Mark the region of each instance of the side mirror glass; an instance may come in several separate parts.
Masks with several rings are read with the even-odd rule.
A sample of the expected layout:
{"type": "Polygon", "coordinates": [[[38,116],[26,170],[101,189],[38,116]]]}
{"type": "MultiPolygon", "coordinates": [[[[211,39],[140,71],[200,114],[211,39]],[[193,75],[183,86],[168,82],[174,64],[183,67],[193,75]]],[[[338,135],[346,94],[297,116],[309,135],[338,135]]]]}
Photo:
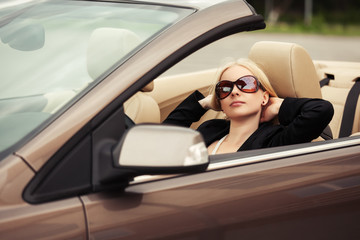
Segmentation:
{"type": "Polygon", "coordinates": [[[173,126],[144,124],[135,126],[129,130],[123,139],[113,151],[113,155],[114,163],[117,168],[123,168],[138,171],[142,174],[157,174],[166,173],[166,174],[206,170],[209,163],[207,149],[200,133],[191,129],[173,126]]]}

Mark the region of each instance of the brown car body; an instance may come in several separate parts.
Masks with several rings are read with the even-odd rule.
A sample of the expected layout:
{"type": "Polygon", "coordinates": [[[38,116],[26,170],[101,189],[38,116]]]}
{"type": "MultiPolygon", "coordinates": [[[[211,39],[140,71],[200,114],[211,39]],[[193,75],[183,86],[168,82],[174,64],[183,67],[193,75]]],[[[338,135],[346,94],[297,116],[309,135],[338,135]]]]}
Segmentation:
{"type": "MultiPolygon", "coordinates": [[[[204,163],[197,163],[201,167],[172,169],[176,154],[172,145],[166,148],[141,138],[128,149],[141,152],[137,167],[122,167],[120,156],[116,168],[108,157],[109,151],[122,141],[125,125],[122,107],[125,101],[173,65],[191,53],[216,40],[238,32],[254,30],[265,27],[263,20],[244,0],[225,1],[209,1],[205,3],[190,1],[141,1],[125,1],[129,4],[157,4],[192,9],[193,13],[182,19],[142,47],[69,105],[59,115],[8,151],[0,162],[0,239],[208,239],[360,239],[360,229],[357,224],[360,218],[360,136],[354,136],[346,138],[268,149],[221,155],[210,156],[207,170],[203,171],[204,163]],[[151,163],[145,163],[151,154],[162,154],[170,161],[163,169],[151,170],[151,163]],[[154,152],[146,151],[142,145],[150,145],[154,152]],[[85,175],[80,171],[89,171],[85,175]]],[[[165,85],[172,80],[167,77],[157,79],[151,95],[160,107],[161,119],[190,92],[196,89],[207,89],[211,83],[200,82],[200,76],[198,83],[182,82],[171,90],[165,85]],[[162,86],[169,91],[161,91],[162,86]]],[[[174,136],[183,136],[182,131],[174,130],[174,136]]],[[[353,69],[357,69],[358,63],[348,64],[353,69]]],[[[165,139],[164,143],[175,141],[158,134],[165,139]]],[[[208,72],[195,73],[204,75],[206,80],[208,72]]],[[[198,141],[199,137],[191,132],[193,138],[198,141]]],[[[179,145],[192,141],[178,141],[179,145]]],[[[114,1],[114,5],[123,3],[114,1]]]]}

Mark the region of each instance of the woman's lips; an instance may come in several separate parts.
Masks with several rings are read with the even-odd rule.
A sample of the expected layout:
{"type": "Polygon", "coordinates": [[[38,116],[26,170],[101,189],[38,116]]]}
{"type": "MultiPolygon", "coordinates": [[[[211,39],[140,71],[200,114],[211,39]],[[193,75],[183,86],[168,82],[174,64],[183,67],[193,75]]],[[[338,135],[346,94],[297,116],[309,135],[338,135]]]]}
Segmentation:
{"type": "Polygon", "coordinates": [[[233,101],[230,105],[231,107],[235,107],[240,106],[246,103],[242,101],[233,101]]]}

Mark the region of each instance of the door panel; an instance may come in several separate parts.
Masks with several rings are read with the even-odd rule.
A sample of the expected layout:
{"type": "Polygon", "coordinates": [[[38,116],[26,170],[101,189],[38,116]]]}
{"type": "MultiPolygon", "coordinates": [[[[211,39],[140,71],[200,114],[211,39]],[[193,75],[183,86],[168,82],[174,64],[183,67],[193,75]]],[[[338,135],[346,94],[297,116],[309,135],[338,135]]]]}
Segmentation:
{"type": "Polygon", "coordinates": [[[22,240],[27,239],[85,239],[87,235],[83,209],[80,199],[76,198],[34,205],[29,204],[22,199],[22,192],[26,185],[32,178],[34,174],[26,164],[19,158],[14,156],[11,156],[0,162],[0,239],[22,240]]]}
{"type": "MultiPolygon", "coordinates": [[[[258,238],[275,239],[339,239],[340,235],[348,239],[360,236],[357,224],[360,219],[360,158],[359,154],[344,153],[348,150],[341,151],[306,155],[225,169],[216,170],[198,174],[174,177],[169,179],[132,185],[124,193],[94,194],[83,198],[89,221],[90,238],[98,239],[116,237],[127,239],[154,238],[159,239],[182,239],[192,237],[196,239],[254,239],[258,238]]],[[[358,152],[359,148],[354,149],[358,152]]]]}

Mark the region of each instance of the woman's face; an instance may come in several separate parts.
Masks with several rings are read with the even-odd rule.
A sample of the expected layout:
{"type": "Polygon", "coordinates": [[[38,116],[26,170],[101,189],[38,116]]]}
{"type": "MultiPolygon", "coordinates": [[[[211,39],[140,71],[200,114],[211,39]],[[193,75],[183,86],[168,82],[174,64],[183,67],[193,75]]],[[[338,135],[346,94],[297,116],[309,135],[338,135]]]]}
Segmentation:
{"type": "MultiPolygon", "coordinates": [[[[255,116],[258,115],[260,119],[262,106],[266,105],[269,98],[269,94],[260,89],[254,93],[247,93],[240,91],[235,85],[230,95],[220,101],[220,104],[223,111],[231,120],[239,119],[239,120],[245,117],[255,116]]],[[[246,68],[236,65],[230,67],[224,71],[220,79],[220,80],[229,80],[233,82],[242,77],[248,75],[254,75],[251,71],[246,68]]]]}

